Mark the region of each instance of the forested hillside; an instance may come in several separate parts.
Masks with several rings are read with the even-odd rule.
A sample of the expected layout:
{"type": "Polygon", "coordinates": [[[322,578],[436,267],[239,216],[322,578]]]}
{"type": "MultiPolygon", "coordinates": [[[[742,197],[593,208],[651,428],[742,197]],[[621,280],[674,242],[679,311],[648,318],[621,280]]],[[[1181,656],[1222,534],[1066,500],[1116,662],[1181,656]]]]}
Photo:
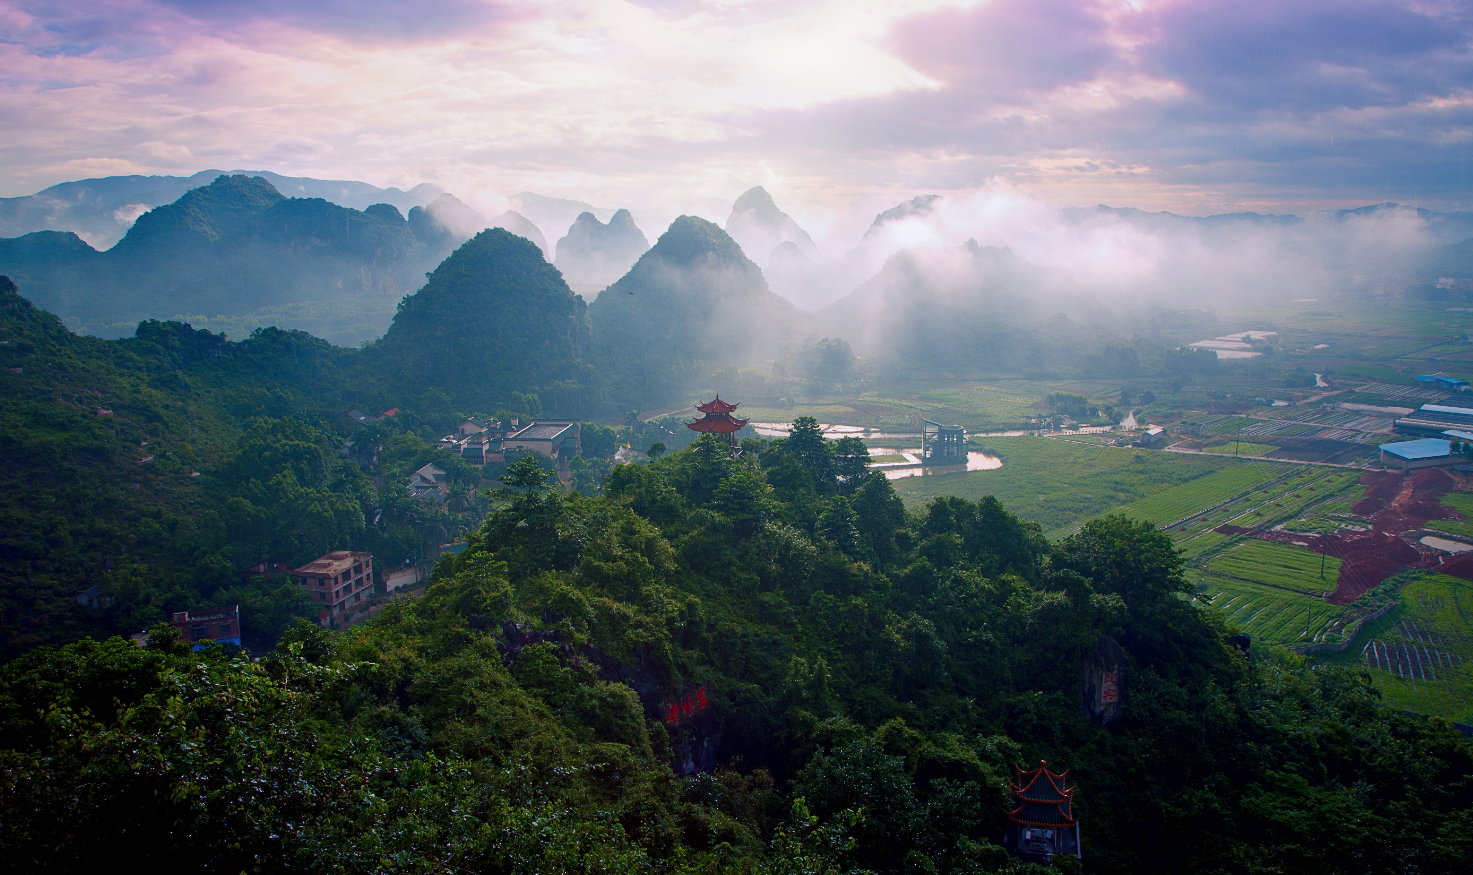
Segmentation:
{"type": "Polygon", "coordinates": [[[1171,543],[1152,526],[1107,517],[1055,546],[993,501],[942,499],[908,515],[885,478],[855,467],[848,445],[826,442],[808,419],[785,442],[749,442],[735,461],[710,437],[652,465],[616,467],[601,498],[555,492],[531,459],[508,471],[498,507],[459,558],[439,563],[427,594],[344,636],[302,627],[257,665],[215,650],[192,656],[161,628],[143,651],[119,639],[31,651],[0,671],[2,841],[18,866],[85,866],[111,857],[232,872],[291,868],[392,871],[621,872],[1024,872],[999,846],[1013,767],[1045,760],[1077,784],[1086,870],[1106,872],[1456,872],[1466,864],[1473,808],[1473,749],[1446,723],[1384,710],[1363,675],[1233,648],[1218,614],[1193,602],[1171,543]],[[1126,658],[1123,709],[1108,726],[1081,710],[1081,672],[1108,635],[1126,658]]]}
{"type": "Polygon", "coordinates": [[[107,337],[129,336],[137,321],[188,316],[210,319],[251,314],[310,326],[343,345],[379,336],[400,299],[422,285],[424,275],[470,235],[456,227],[455,208],[468,209],[444,195],[428,208],[414,207],[412,223],[392,204],[374,204],[361,211],[314,198],[287,198],[261,177],[221,176],[209,185],[189,191],[175,201],[142,214],[115,247],[99,253],[71,232],[41,231],[0,242],[0,270],[22,284],[34,301],[81,331],[107,337]]]}
{"type": "Polygon", "coordinates": [[[786,348],[795,347],[813,332],[805,314],[769,289],[760,269],[722,228],[697,217],[680,216],[620,280],[601,293],[589,308],[600,370],[613,404],[666,403],[717,368],[761,364],[782,357],[786,348]]]}
{"type": "MultiPolygon", "coordinates": [[[[335,548],[367,549],[389,565],[423,557],[430,544],[448,541],[480,519],[473,496],[480,472],[429,444],[466,414],[541,414],[536,393],[513,393],[504,381],[482,380],[481,392],[458,410],[444,390],[409,389],[413,370],[376,351],[343,350],[304,333],[263,329],[238,342],[178,323],[149,321],[138,326],[135,337],[116,341],[73,335],[54,316],[30,305],[9,279],[0,279],[0,502],[0,654],[9,657],[38,644],[137,630],[175,611],[231,600],[246,605],[246,636],[270,641],[296,618],[317,613],[302,591],[278,578],[252,577],[246,569],[263,561],[299,565],[335,548]],[[402,478],[430,460],[450,472],[453,489],[448,507],[427,506],[407,499],[402,478]],[[383,449],[371,476],[338,452],[347,439],[383,449]],[[406,408],[391,418],[358,426],[344,415],[354,405],[382,412],[397,401],[406,408]],[[101,609],[79,606],[74,598],[94,585],[107,602],[101,609]],[[471,403],[489,396],[505,402],[481,408],[471,403]]],[[[523,338],[528,350],[541,351],[541,336],[523,338]]],[[[521,348],[502,350],[511,359],[527,357],[521,348]]]]}

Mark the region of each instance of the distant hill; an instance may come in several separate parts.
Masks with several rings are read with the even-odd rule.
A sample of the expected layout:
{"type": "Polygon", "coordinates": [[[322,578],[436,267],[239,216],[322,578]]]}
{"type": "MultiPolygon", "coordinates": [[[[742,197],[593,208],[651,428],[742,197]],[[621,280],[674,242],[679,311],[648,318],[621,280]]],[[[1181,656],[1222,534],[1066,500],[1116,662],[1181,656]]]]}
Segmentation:
{"type": "Polygon", "coordinates": [[[426,259],[432,263],[439,263],[463,242],[491,225],[479,212],[448,194],[442,194],[428,205],[411,209],[407,217],[409,227],[414,237],[427,248],[426,259]]]}
{"type": "Polygon", "coordinates": [[[788,215],[779,209],[768,192],[761,185],[744,192],[735,202],[724,228],[756,262],[764,266],[769,262],[775,248],[785,243],[792,243],[807,259],[818,259],[820,255],[809,234],[788,215]]]}
{"type": "Polygon", "coordinates": [[[589,308],[600,365],[605,375],[625,396],[683,388],[685,376],[705,367],[739,366],[768,361],[810,332],[809,316],[769,289],[761,271],[744,253],[734,239],[713,222],[681,215],[623,277],[600,294],[589,308]]]}
{"type": "Polygon", "coordinates": [[[903,250],[890,258],[879,273],[817,315],[823,333],[848,340],[856,352],[883,367],[915,367],[949,369],[978,366],[1015,370],[1059,352],[1058,343],[1094,344],[1098,338],[1075,323],[1096,323],[1110,319],[1106,311],[1081,291],[1066,274],[1027,263],[1007,248],[982,246],[972,241],[953,249],[917,251],[903,250]]]}
{"type": "Polygon", "coordinates": [[[649,243],[627,209],[619,209],[605,225],[591,212],[582,212],[569,229],[567,235],[557,241],[555,264],[576,291],[596,294],[603,288],[623,276],[649,247],[649,243]]]}
{"type": "Polygon", "coordinates": [[[537,225],[548,239],[554,239],[567,230],[581,213],[589,212],[601,221],[609,221],[617,210],[597,207],[580,200],[549,197],[531,192],[522,192],[508,198],[511,209],[537,225]]]}
{"type": "Polygon", "coordinates": [[[548,245],[545,235],[541,232],[540,228],[520,213],[513,210],[508,210],[488,221],[487,227],[496,227],[503,228],[511,233],[525,238],[536,244],[543,253],[545,258],[551,261],[552,251],[548,245]]]}
{"type": "Polygon", "coordinates": [[[345,207],[362,210],[375,203],[388,203],[403,213],[431,202],[443,191],[436,186],[422,183],[406,192],[396,188],[381,189],[363,182],[282,176],[271,172],[205,170],[187,177],[163,176],[123,176],[88,179],[58,184],[28,197],[0,198],[0,238],[16,237],[41,230],[72,231],[97,249],[108,249],[124,235],[135,219],[149,209],[175,201],[191,189],[204,186],[220,176],[242,175],[263,178],[279,191],[293,197],[320,198],[345,207]]]}
{"type": "Polygon", "coordinates": [[[536,244],[499,227],[481,231],[436,268],[422,289],[403,300],[385,336],[364,350],[359,365],[365,374],[391,374],[405,392],[443,391],[459,409],[495,410],[510,403],[512,391],[541,391],[551,409],[567,409],[583,400],[581,393],[590,378],[588,367],[590,335],[586,305],[569,288],[555,268],[546,262],[536,244]]]}
{"type": "Polygon", "coordinates": [[[1430,265],[1421,272],[1427,277],[1450,277],[1462,279],[1473,278],[1473,237],[1457,244],[1444,247],[1431,261],[1430,265]]]}
{"type": "Polygon", "coordinates": [[[287,198],[262,177],[222,176],[208,185],[188,191],[176,201],[143,213],[114,248],[99,253],[73,233],[38,232],[0,242],[0,270],[22,284],[36,304],[62,317],[74,331],[106,337],[129,336],[139,320],[179,318],[239,337],[261,323],[304,329],[340,344],[355,344],[381,334],[399,300],[422,284],[425,272],[464,239],[435,216],[452,214],[444,195],[431,208],[415,207],[413,225],[391,204],[376,204],[359,211],[316,198],[287,198]]]}
{"type": "Polygon", "coordinates": [[[786,241],[772,250],[765,271],[773,289],[801,308],[817,309],[831,304],[877,273],[886,260],[899,246],[885,237],[895,223],[912,218],[923,218],[930,215],[941,197],[927,194],[918,196],[878,214],[857,245],[842,257],[829,261],[820,261],[794,241],[786,241]]]}

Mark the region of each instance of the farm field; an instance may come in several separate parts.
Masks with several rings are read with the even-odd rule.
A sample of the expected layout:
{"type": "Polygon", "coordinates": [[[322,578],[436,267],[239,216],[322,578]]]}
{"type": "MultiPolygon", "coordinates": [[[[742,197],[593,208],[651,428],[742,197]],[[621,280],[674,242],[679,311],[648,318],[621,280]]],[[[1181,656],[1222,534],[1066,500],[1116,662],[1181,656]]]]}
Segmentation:
{"type": "Polygon", "coordinates": [[[1118,433],[1109,433],[1105,434],[1084,434],[1052,437],[1053,439],[1099,446],[1112,446],[1125,435],[1118,433]]]}
{"type": "Polygon", "coordinates": [[[1316,551],[1305,547],[1250,539],[1245,539],[1214,557],[1206,566],[1206,571],[1215,576],[1225,576],[1318,596],[1334,589],[1340,566],[1340,559],[1328,556],[1323,557],[1316,551]]]}
{"type": "Polygon", "coordinates": [[[1249,463],[1232,466],[1201,477],[1184,484],[1166,489],[1120,508],[1119,512],[1163,526],[1170,525],[1284,475],[1293,470],[1292,466],[1258,463],[1249,463]]]}
{"type": "Polygon", "coordinates": [[[1473,537],[1473,494],[1465,493],[1451,493],[1442,497],[1440,501],[1441,505],[1461,513],[1466,518],[1462,520],[1435,520],[1427,522],[1426,527],[1465,537],[1473,537]]]}
{"type": "Polygon", "coordinates": [[[1368,671],[1388,706],[1446,718],[1473,725],[1473,583],[1446,575],[1422,573],[1400,590],[1398,606],[1383,617],[1365,624],[1354,646],[1342,654],[1319,654],[1320,661],[1358,666],[1368,671]]]}
{"type": "Polygon", "coordinates": [[[1280,448],[1274,445],[1254,443],[1247,441],[1228,441],[1203,447],[1202,452],[1207,453],[1246,456],[1263,456],[1280,448]]]}
{"type": "Polygon", "coordinates": [[[961,381],[949,374],[930,382],[922,380],[886,385],[882,390],[853,395],[810,398],[791,407],[745,404],[740,414],[760,422],[790,422],[798,416],[812,416],[824,424],[835,423],[890,430],[918,431],[923,419],[963,425],[971,432],[1011,429],[1038,415],[1037,402],[1052,392],[1080,394],[1104,404],[1109,396],[1118,396],[1120,382],[1076,379],[1027,380],[1014,375],[985,375],[961,381]]]}
{"type": "Polygon", "coordinates": [[[973,445],[1003,459],[1000,469],[896,480],[894,486],[909,507],[915,508],[940,495],[956,495],[973,501],[992,494],[1012,512],[1040,524],[1046,532],[1065,530],[1083,520],[1097,516],[1156,493],[1226,469],[1252,464],[1226,457],[1178,454],[1128,448],[1094,447],[1068,441],[1034,437],[990,437],[973,445]]]}
{"type": "Polygon", "coordinates": [[[1226,523],[1245,528],[1265,528],[1295,520],[1307,512],[1318,513],[1318,508],[1340,500],[1343,493],[1354,489],[1359,476],[1357,472],[1329,468],[1302,466],[1283,466],[1281,479],[1268,482],[1232,502],[1170,530],[1174,542],[1194,556],[1207,552],[1196,541],[1216,535],[1212,530],[1226,523]]]}
{"type": "Polygon", "coordinates": [[[1213,575],[1204,575],[1199,580],[1199,598],[1222,612],[1229,625],[1238,628],[1259,642],[1289,646],[1310,643],[1344,613],[1346,609],[1305,594],[1213,575]]]}

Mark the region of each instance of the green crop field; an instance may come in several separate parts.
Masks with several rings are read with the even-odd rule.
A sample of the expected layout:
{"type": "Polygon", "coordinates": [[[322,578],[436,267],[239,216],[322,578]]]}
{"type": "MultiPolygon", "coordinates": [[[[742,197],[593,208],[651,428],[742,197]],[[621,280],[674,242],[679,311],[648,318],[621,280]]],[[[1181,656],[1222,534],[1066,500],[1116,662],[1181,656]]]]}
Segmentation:
{"type": "Polygon", "coordinates": [[[1226,576],[1318,596],[1334,589],[1341,561],[1333,557],[1323,557],[1318,552],[1305,547],[1250,539],[1246,539],[1213,558],[1207,565],[1207,570],[1214,575],[1226,576]],[[1321,577],[1322,557],[1324,562],[1324,573],[1321,577]]]}
{"type": "Polygon", "coordinates": [[[1211,530],[1226,523],[1245,528],[1262,528],[1284,523],[1290,528],[1293,521],[1320,513],[1319,508],[1338,501],[1346,490],[1355,490],[1359,474],[1331,468],[1303,466],[1298,468],[1283,468],[1287,476],[1265,483],[1231,502],[1171,530],[1172,538],[1191,560],[1201,557],[1230,540],[1211,530]]]}
{"type": "Polygon", "coordinates": [[[1104,433],[1102,434],[1085,434],[1053,437],[1054,439],[1099,446],[1112,446],[1118,441],[1128,436],[1120,433],[1104,433]]]}
{"type": "Polygon", "coordinates": [[[984,449],[1004,460],[1000,469],[908,478],[895,481],[895,489],[912,508],[940,495],[954,495],[972,500],[994,494],[1006,508],[1050,531],[1064,530],[1075,524],[1153,494],[1223,470],[1253,463],[1222,457],[1181,454],[1128,448],[1096,447],[1060,440],[1032,437],[988,437],[983,443],[984,449]]]}
{"type": "Polygon", "coordinates": [[[1219,434],[1234,435],[1239,429],[1248,428],[1261,423],[1261,421],[1247,417],[1225,417],[1208,425],[1208,431],[1213,434],[1219,434]]]}
{"type": "Polygon", "coordinates": [[[1353,647],[1344,653],[1316,655],[1322,661],[1360,666],[1368,671],[1388,706],[1444,717],[1464,723],[1473,723],[1473,638],[1473,583],[1454,577],[1428,573],[1419,576],[1400,590],[1398,606],[1385,616],[1365,624],[1353,647]]]}
{"type": "Polygon", "coordinates": [[[1169,525],[1241,494],[1294,470],[1288,466],[1271,464],[1241,464],[1211,473],[1184,484],[1166,489],[1122,507],[1119,512],[1160,525],[1169,525]]]}
{"type": "Polygon", "coordinates": [[[1208,453],[1245,456],[1258,456],[1265,455],[1278,449],[1276,445],[1263,444],[1246,441],[1228,441],[1224,443],[1213,444],[1203,448],[1201,452],[1208,453]]]}
{"type": "Polygon", "coordinates": [[[1212,575],[1205,575],[1200,580],[1199,591],[1212,608],[1222,612],[1228,623],[1262,642],[1290,646],[1309,643],[1344,613],[1345,609],[1308,595],[1212,575]]]}
{"type": "Polygon", "coordinates": [[[1467,537],[1473,537],[1473,494],[1467,493],[1451,493],[1440,498],[1440,504],[1463,515],[1464,519],[1460,520],[1438,520],[1430,521],[1425,525],[1430,528],[1456,535],[1467,537]]]}

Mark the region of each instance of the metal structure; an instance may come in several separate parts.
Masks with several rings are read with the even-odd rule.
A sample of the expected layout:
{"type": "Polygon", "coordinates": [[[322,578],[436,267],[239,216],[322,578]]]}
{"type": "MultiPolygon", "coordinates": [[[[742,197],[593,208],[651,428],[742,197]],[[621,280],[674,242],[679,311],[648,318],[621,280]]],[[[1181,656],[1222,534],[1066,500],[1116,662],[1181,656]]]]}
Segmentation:
{"type": "Polygon", "coordinates": [[[923,419],[922,446],[921,461],[923,465],[941,465],[964,464],[967,460],[967,441],[965,429],[958,425],[945,425],[923,419]]]}

